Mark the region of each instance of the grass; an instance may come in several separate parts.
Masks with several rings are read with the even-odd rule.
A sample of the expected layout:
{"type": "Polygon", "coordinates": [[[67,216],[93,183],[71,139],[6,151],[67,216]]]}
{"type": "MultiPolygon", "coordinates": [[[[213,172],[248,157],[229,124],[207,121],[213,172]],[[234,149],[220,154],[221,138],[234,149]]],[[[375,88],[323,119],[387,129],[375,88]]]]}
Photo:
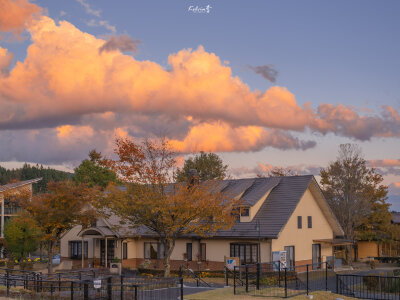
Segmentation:
{"type": "MultiPolygon", "coordinates": [[[[194,300],[218,300],[223,299],[252,300],[256,300],[261,298],[274,299],[283,299],[278,297],[257,297],[250,295],[233,295],[233,287],[228,288],[222,288],[204,292],[202,292],[190,295],[186,295],[183,299],[194,300]]],[[[356,298],[347,297],[327,292],[321,291],[316,292],[312,292],[311,295],[313,295],[313,300],[334,300],[338,298],[345,299],[345,300],[356,299],[356,298]]],[[[295,300],[304,300],[308,299],[305,294],[289,298],[295,300]]]]}

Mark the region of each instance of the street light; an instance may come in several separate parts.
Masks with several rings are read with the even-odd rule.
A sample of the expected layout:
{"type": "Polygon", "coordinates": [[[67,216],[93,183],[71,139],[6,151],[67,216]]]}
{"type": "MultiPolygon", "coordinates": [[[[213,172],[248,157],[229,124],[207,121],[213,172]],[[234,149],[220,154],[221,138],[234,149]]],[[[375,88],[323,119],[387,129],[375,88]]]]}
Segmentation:
{"type": "Polygon", "coordinates": [[[259,220],[256,220],[255,230],[259,231],[258,232],[258,263],[261,263],[261,240],[260,229],[260,225],[259,220]]]}

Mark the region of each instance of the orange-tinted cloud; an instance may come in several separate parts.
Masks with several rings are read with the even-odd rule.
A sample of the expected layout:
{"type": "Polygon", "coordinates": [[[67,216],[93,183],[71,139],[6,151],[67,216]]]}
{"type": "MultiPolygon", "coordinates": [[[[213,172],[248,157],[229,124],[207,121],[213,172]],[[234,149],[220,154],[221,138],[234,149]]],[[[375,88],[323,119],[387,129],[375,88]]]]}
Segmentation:
{"type": "Polygon", "coordinates": [[[8,75],[8,69],[10,66],[14,57],[12,53],[8,52],[8,50],[1,47],[0,48],[0,76],[3,76],[8,75]]]}
{"type": "Polygon", "coordinates": [[[19,36],[23,31],[28,22],[30,22],[35,14],[40,14],[41,8],[34,4],[30,3],[26,0],[0,0],[0,31],[13,33],[15,36],[19,36]]]}

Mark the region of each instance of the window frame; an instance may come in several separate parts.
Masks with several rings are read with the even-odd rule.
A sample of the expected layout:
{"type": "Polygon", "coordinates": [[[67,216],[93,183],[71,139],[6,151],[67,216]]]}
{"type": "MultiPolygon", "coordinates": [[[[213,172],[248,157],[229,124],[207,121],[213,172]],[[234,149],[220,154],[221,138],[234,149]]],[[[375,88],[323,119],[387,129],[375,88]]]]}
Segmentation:
{"type": "Polygon", "coordinates": [[[200,243],[200,261],[204,262],[205,260],[206,262],[207,256],[206,257],[207,250],[206,243],[200,243]],[[204,245],[204,250],[203,248],[204,245]]]}
{"type": "Polygon", "coordinates": [[[310,228],[311,230],[312,226],[312,216],[308,216],[307,219],[308,228],[310,228]]]}
{"type": "Polygon", "coordinates": [[[193,259],[193,243],[186,243],[186,257],[187,261],[192,261],[193,259]],[[189,250],[189,244],[190,246],[190,253],[189,250]]]}
{"type": "Polygon", "coordinates": [[[127,242],[123,242],[122,245],[123,252],[122,259],[128,259],[128,244],[127,242]]]}
{"type": "Polygon", "coordinates": [[[297,227],[298,229],[302,229],[302,216],[297,216],[297,227]]]}
{"type": "MultiPolygon", "coordinates": [[[[82,259],[82,241],[80,240],[71,240],[73,241],[68,241],[69,257],[71,259],[82,259]],[[76,244],[76,248],[75,246],[76,244]]],[[[84,259],[88,259],[88,241],[84,241],[83,244],[84,259]]]]}
{"type": "Polygon", "coordinates": [[[258,249],[259,245],[256,243],[230,243],[230,257],[239,257],[241,266],[243,264],[249,264],[258,263],[258,259],[259,259],[258,255],[259,253],[258,249]],[[250,250],[250,253],[247,253],[248,250],[250,250]],[[248,260],[249,257],[249,262],[248,260]]]}

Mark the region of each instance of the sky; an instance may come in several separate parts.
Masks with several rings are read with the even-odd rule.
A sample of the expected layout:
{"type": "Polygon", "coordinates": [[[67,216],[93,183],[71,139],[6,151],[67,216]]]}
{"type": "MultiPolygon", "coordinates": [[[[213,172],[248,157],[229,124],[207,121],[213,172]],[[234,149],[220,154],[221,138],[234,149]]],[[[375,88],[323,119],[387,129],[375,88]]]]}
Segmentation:
{"type": "Polygon", "coordinates": [[[229,166],[232,177],[250,177],[276,166],[290,167],[302,173],[318,174],[321,167],[325,167],[336,158],[339,145],[343,143],[355,143],[361,146],[367,163],[383,174],[389,189],[392,208],[400,210],[400,76],[399,1],[339,1],[248,1],[220,0],[216,1],[48,0],[0,0],[0,166],[13,167],[22,162],[39,163],[71,170],[94,148],[111,156],[115,137],[130,137],[134,138],[166,136],[173,148],[184,156],[201,151],[217,152],[229,166]]]}

